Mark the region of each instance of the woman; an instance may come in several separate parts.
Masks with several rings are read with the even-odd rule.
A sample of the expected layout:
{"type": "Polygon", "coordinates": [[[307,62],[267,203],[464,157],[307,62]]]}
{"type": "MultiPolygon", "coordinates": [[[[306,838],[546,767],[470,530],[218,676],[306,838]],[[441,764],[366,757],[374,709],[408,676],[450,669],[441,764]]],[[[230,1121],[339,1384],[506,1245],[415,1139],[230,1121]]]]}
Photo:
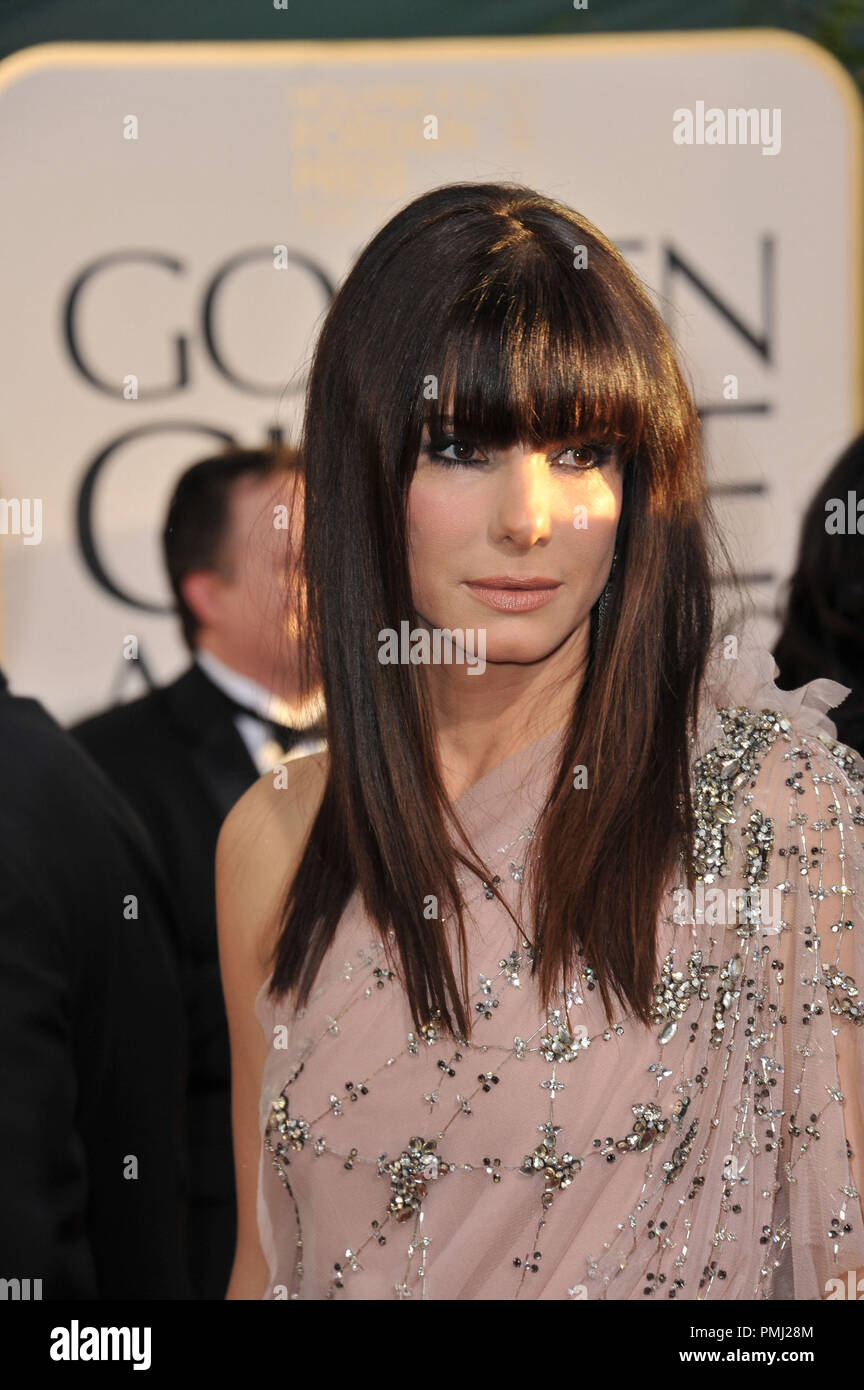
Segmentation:
{"type": "Polygon", "coordinates": [[[824,714],[846,691],[828,680],[787,695],[774,687],[771,656],[732,635],[712,647],[710,529],[695,410],[661,320],[627,265],[601,232],[568,208],[518,185],[466,185],[439,188],[413,201],[370,241],[330,307],[313,359],[301,449],[306,469],[305,559],[311,626],[328,708],[328,749],[263,777],[227,818],[217,853],[220,952],[231,1035],[239,1230],[228,1298],[681,1299],[827,1296],[827,1281],[863,1264],[861,1075],[862,902],[844,891],[864,884],[858,765],[824,714]]]}

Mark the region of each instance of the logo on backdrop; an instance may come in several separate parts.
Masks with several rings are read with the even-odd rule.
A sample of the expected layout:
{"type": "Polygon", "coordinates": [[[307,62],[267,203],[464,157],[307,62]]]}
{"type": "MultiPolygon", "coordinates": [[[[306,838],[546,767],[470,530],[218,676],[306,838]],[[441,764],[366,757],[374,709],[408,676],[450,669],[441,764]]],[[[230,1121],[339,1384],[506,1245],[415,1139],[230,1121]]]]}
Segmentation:
{"type": "MultiPolygon", "coordinates": [[[[85,466],[78,492],[76,508],[79,549],[85,566],[98,585],[112,597],[141,611],[168,614],[170,607],[134,591],[126,581],[109,571],[99,546],[94,519],[94,501],[97,489],[109,469],[122,463],[124,449],[148,436],[187,434],[198,436],[205,448],[237,444],[234,434],[205,422],[182,420],[143,423],[113,438],[85,466]]],[[[65,298],[63,310],[63,344],[76,371],[93,389],[116,399],[124,399],[124,379],[108,380],[89,362],[82,343],[81,318],[85,292],[97,277],[113,267],[135,265],[156,267],[169,276],[182,277],[190,268],[182,261],[160,250],[133,250],[109,253],[89,263],[75,278],[65,298]]],[[[299,395],[305,388],[305,376],[298,376],[292,385],[268,384],[244,375],[229,365],[229,355],[216,330],[218,303],[233,273],[258,260],[274,264],[273,247],[242,250],[218,266],[203,289],[200,306],[200,341],[209,362],[235,390],[275,401],[284,390],[299,395]]],[[[190,336],[182,332],[173,339],[173,378],[162,385],[136,390],[134,399],[148,402],[180,397],[194,384],[190,364],[190,336]]],[[[319,263],[301,251],[283,247],[283,265],[293,265],[312,279],[327,306],[336,292],[333,280],[319,263]]]]}
{"type": "MultiPolygon", "coordinates": [[[[169,612],[169,607],[138,592],[123,577],[110,572],[101,552],[94,517],[94,496],[107,471],[122,464],[124,450],[146,436],[186,434],[198,437],[205,447],[237,443],[233,433],[209,422],[183,419],[145,422],[110,439],[84,467],[77,498],[77,534],[82,560],[95,582],[110,596],[136,609],[152,613],[169,612]]],[[[222,294],[234,273],[254,262],[273,263],[273,247],[259,247],[236,252],[217,267],[204,286],[200,302],[198,336],[182,332],[173,338],[173,369],[169,380],[134,394],[144,403],[178,399],[194,385],[191,342],[199,343],[210,365],[236,390],[274,402],[284,390],[300,395],[305,389],[305,375],[297,375],[292,385],[264,383],[229,365],[229,353],[217,329],[217,312],[222,294]]],[[[695,294],[764,365],[774,363],[775,283],[775,237],[762,236],[757,246],[761,324],[748,323],[733,307],[730,299],[671,241],[661,243],[658,291],[663,312],[675,312],[675,294],[683,282],[691,296],[695,294]]],[[[163,250],[138,249],[109,252],[86,265],[75,277],[65,297],[63,309],[63,343],[75,371],[94,390],[117,399],[125,398],[122,374],[113,382],[101,375],[84,350],[81,317],[87,289],[102,274],[114,267],[135,265],[158,270],[179,282],[191,269],[185,262],[163,250]]],[[[718,416],[771,414],[775,404],[767,398],[739,399],[737,392],[723,392],[723,398],[699,405],[704,440],[709,423],[718,416]]],[[[301,250],[282,247],[282,260],[309,278],[322,296],[324,310],[335,294],[335,280],[321,264],[301,250]]],[[[725,497],[765,492],[764,484],[749,480],[712,489],[725,497]]],[[[623,255],[645,251],[647,243],[640,238],[616,242],[623,255]]],[[[774,574],[742,575],[746,582],[772,583],[774,574]]]]}

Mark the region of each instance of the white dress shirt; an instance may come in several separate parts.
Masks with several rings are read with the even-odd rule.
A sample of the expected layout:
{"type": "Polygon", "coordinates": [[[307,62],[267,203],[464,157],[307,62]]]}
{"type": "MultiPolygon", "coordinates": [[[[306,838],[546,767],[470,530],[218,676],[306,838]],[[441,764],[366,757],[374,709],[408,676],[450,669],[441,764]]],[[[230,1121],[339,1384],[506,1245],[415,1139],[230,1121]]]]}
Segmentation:
{"type": "Polygon", "coordinates": [[[206,676],[227,695],[250,708],[261,712],[262,719],[237,711],[234,715],[235,725],[260,773],[271,770],[276,763],[291,760],[326,748],[326,740],[315,734],[297,741],[286,753],[263,721],[268,718],[294,728],[303,728],[317,721],[324,710],[323,697],[317,695],[300,707],[293,706],[247,676],[233,670],[207,649],[199,649],[195,654],[195,660],[206,676]]]}

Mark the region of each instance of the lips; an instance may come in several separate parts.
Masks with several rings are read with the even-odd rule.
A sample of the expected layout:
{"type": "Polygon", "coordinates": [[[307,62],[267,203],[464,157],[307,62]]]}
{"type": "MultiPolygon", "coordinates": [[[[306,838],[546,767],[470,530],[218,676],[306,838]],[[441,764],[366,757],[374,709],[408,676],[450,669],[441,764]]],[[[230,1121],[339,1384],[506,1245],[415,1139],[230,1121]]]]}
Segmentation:
{"type": "Polygon", "coordinates": [[[503,576],[492,576],[465,582],[471,586],[486,589],[513,589],[518,590],[541,589],[551,589],[559,587],[560,581],[543,577],[536,577],[518,578],[503,576]]]}
{"type": "Polygon", "coordinates": [[[466,586],[477,600],[496,610],[512,613],[529,612],[553,601],[555,594],[561,586],[560,582],[536,576],[516,579],[510,576],[495,576],[488,579],[464,582],[466,586]]]}

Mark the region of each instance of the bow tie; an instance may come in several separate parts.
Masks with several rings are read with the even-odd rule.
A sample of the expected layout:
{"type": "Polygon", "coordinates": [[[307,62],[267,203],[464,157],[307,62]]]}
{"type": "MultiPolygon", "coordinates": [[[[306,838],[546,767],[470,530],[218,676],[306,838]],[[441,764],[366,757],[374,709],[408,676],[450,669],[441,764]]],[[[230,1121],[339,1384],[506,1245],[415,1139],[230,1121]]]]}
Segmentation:
{"type": "Polygon", "coordinates": [[[273,738],[286,753],[300,740],[307,737],[315,737],[317,733],[317,727],[304,728],[297,728],[283,724],[262,714],[258,711],[241,703],[225,692],[221,692],[234,712],[243,714],[256,720],[267,728],[273,738]]]}

